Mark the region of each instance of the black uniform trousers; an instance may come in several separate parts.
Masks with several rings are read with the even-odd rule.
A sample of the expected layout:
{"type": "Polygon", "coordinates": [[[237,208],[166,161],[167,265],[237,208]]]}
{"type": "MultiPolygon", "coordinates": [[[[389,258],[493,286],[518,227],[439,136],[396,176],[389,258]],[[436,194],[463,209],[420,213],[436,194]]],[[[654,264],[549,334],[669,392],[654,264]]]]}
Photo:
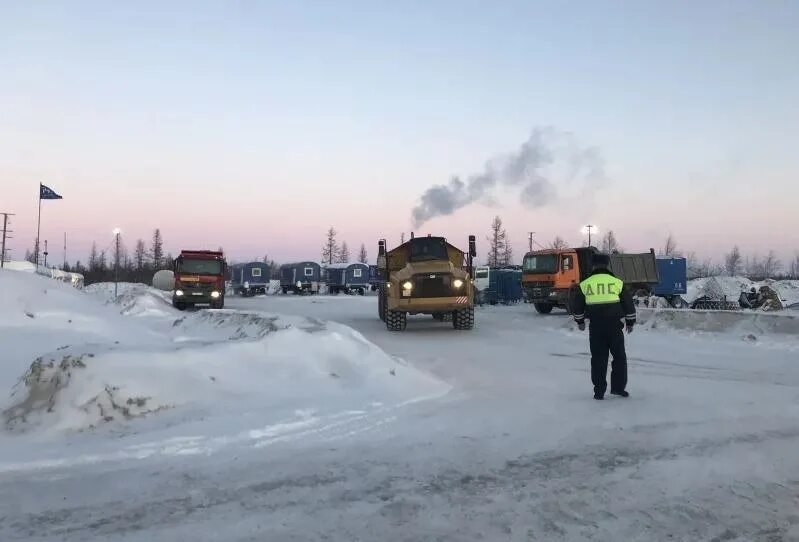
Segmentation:
{"type": "Polygon", "coordinates": [[[608,323],[591,323],[589,330],[589,336],[591,355],[591,366],[592,380],[595,393],[604,394],[607,388],[607,374],[609,354],[613,356],[611,379],[611,391],[624,391],[627,383],[627,361],[624,341],[623,324],[618,321],[612,321],[608,323]]]}

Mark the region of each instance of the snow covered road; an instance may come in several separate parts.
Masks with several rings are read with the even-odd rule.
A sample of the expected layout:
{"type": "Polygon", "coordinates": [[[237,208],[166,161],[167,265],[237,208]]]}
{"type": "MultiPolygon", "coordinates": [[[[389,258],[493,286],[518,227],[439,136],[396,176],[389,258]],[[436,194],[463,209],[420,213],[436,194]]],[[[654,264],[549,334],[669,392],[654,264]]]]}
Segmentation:
{"type": "MultiPolygon", "coordinates": [[[[528,305],[479,308],[474,332],[455,332],[450,325],[421,317],[411,320],[405,333],[390,334],[376,317],[375,297],[279,297],[228,299],[231,308],[344,324],[354,329],[387,353],[451,386],[450,392],[430,400],[339,411],[336,415],[307,417],[253,438],[229,438],[258,423],[257,403],[242,412],[236,430],[223,431],[213,420],[171,420],[174,425],[147,433],[151,419],[133,420],[124,431],[68,438],[69,446],[57,450],[66,461],[27,465],[9,459],[0,471],[0,540],[366,540],[799,540],[799,343],[796,336],[694,333],[657,328],[637,330],[628,340],[631,398],[595,402],[591,397],[587,340],[561,315],[537,316],[528,305]],[[80,462],[90,443],[103,460],[80,462]],[[145,432],[151,441],[131,444],[129,432],[145,432]]],[[[0,459],[13,450],[16,437],[3,433],[0,459]]]]}

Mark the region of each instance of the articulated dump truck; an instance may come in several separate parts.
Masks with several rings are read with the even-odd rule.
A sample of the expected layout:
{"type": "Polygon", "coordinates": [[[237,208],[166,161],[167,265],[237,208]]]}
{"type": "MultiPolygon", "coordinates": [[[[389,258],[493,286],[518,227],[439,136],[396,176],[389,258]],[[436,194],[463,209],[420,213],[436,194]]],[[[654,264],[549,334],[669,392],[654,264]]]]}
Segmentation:
{"type": "Polygon", "coordinates": [[[378,272],[380,280],[378,284],[378,310],[380,318],[385,322],[388,330],[400,331],[406,328],[408,314],[429,314],[438,321],[451,320],[454,328],[458,330],[471,330],[474,325],[474,306],[473,259],[476,255],[475,236],[469,236],[469,252],[465,253],[447,242],[444,237],[414,237],[390,251],[386,251],[386,240],[380,240],[378,247],[378,272]]]}

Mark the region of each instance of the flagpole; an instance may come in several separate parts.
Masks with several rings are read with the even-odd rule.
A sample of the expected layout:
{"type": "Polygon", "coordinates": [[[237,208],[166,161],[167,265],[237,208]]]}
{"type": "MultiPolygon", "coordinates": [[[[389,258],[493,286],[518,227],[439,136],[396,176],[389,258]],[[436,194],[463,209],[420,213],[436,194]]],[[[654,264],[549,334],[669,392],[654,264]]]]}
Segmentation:
{"type": "Polygon", "coordinates": [[[38,208],[37,232],[36,243],[36,247],[35,264],[38,270],[39,255],[40,235],[41,213],[41,192],[42,184],[40,183],[39,199],[38,208]]]}

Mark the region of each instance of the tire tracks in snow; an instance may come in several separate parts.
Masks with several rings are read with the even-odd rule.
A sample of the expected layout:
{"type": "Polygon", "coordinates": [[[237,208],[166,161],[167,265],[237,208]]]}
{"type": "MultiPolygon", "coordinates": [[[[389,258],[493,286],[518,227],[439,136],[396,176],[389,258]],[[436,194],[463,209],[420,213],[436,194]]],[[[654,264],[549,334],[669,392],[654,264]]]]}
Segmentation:
{"type": "MultiPolygon", "coordinates": [[[[623,526],[629,540],[663,539],[666,533],[676,533],[676,539],[735,540],[783,539],[799,521],[795,511],[799,503],[799,480],[777,484],[764,481],[732,481],[728,484],[695,488],[677,498],[659,493],[656,488],[646,489],[647,481],[637,476],[638,469],[651,464],[696,459],[704,462],[739,445],[754,445],[799,440],[799,427],[789,430],[773,430],[697,440],[674,446],[647,447],[637,442],[620,442],[620,446],[592,445],[564,453],[556,451],[540,452],[508,460],[498,467],[468,471],[452,466],[421,476],[409,464],[353,458],[348,462],[313,466],[315,473],[258,479],[242,484],[221,483],[205,477],[201,487],[180,495],[129,502],[121,500],[91,507],[69,507],[0,520],[0,539],[9,540],[32,537],[55,538],[106,539],[147,528],[166,529],[203,520],[215,513],[248,517],[281,518],[305,533],[314,530],[300,519],[313,516],[333,539],[356,539],[365,532],[390,532],[413,523],[418,540],[536,539],[557,540],[577,538],[603,540],[623,526]],[[628,492],[628,488],[645,489],[642,493],[628,492]]],[[[404,540],[403,536],[386,537],[382,540],[404,540]]]]}

